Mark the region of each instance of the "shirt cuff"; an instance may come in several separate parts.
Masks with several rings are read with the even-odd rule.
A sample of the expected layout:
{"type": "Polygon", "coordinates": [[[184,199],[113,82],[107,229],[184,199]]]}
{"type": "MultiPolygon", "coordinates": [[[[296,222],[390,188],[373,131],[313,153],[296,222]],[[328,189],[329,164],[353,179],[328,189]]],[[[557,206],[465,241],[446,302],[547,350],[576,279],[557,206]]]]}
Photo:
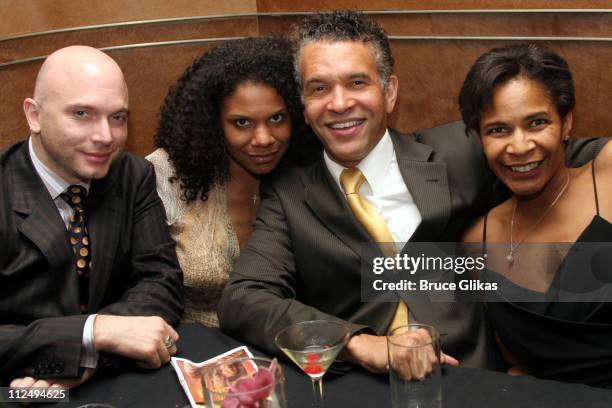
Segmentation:
{"type": "Polygon", "coordinates": [[[91,314],[86,320],[83,331],[82,342],[82,350],[80,364],[81,367],[90,368],[96,368],[99,354],[95,351],[94,342],[94,324],[97,314],[91,314]]]}

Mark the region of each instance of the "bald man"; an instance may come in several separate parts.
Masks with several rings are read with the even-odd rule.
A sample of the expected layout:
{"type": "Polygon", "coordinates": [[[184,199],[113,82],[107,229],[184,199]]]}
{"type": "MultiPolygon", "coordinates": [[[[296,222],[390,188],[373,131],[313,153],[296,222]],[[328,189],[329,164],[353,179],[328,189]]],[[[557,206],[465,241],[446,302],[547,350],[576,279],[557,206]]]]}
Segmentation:
{"type": "Polygon", "coordinates": [[[107,369],[123,357],[145,368],[157,368],[175,354],[178,336],[171,325],[177,322],[182,312],[182,276],[175,254],[175,245],[166,229],[163,209],[155,188],[155,176],[151,165],[143,159],[122,151],[127,137],[128,92],[121,69],[109,56],[91,47],[73,46],[56,51],[45,60],[38,74],[33,97],[25,99],[23,107],[30,130],[28,138],[0,152],[0,216],[0,236],[3,255],[0,260],[0,381],[13,387],[62,385],[71,388],[89,379],[95,372],[107,369]]]}

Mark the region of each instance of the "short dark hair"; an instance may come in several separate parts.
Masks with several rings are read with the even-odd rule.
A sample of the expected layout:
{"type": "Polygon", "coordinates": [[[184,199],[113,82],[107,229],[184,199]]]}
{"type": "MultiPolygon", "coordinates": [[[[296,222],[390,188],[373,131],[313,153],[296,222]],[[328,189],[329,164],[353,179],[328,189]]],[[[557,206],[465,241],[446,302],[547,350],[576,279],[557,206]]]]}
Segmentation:
{"type": "Polygon", "coordinates": [[[320,13],[307,17],[293,27],[291,36],[294,46],[294,69],[297,83],[301,86],[301,82],[299,62],[300,53],[302,48],[312,42],[321,41],[333,42],[346,41],[360,41],[371,46],[374,56],[378,72],[384,87],[393,71],[394,60],[387,35],[382,26],[362,13],[351,10],[337,10],[332,12],[320,13]]]}
{"type": "Polygon", "coordinates": [[[228,179],[229,167],[225,138],[221,122],[221,111],[225,100],[232,95],[238,86],[246,82],[269,85],[280,95],[284,102],[291,120],[291,138],[289,148],[280,163],[279,168],[288,163],[301,163],[313,159],[320,150],[320,144],[304,121],[303,109],[293,74],[290,41],[277,37],[243,39],[225,42],[209,50],[195,60],[170,90],[161,109],[159,126],[154,139],[156,147],[165,149],[177,175],[169,181],[178,180],[183,191],[183,199],[189,202],[199,197],[205,201],[212,185],[226,183],[228,179]]]}
{"type": "Polygon", "coordinates": [[[516,77],[523,76],[539,83],[547,92],[562,119],[575,107],[575,94],[572,76],[567,62],[555,52],[541,45],[532,44],[517,44],[499,48],[495,48],[480,56],[469,72],[462,86],[459,97],[459,103],[462,116],[467,132],[473,131],[479,134],[480,124],[484,111],[491,105],[495,88],[516,77]]]}

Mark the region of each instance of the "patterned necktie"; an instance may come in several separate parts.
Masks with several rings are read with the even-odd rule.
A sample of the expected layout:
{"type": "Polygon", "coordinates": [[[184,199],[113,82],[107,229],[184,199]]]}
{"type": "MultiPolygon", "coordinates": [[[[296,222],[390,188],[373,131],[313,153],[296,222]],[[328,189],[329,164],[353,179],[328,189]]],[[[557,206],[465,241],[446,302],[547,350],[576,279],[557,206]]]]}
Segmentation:
{"type": "MultiPolygon", "coordinates": [[[[358,168],[354,167],[343,170],[340,176],[340,181],[346,195],[348,204],[356,218],[369,234],[377,243],[382,244],[381,248],[385,256],[392,257],[396,255],[397,251],[393,243],[394,240],[385,221],[375,208],[360,196],[359,189],[366,179],[358,168]]],[[[387,331],[390,332],[397,327],[408,324],[408,307],[404,301],[400,299],[394,317],[387,331]]]]}
{"type": "Polygon", "coordinates": [[[89,294],[89,281],[91,266],[91,260],[89,236],[86,224],[86,219],[83,204],[87,193],[84,187],[77,185],[71,185],[59,195],[63,199],[71,206],[74,211],[70,218],[68,231],[75,258],[75,263],[79,286],[80,306],[81,313],[86,313],[89,294]]]}

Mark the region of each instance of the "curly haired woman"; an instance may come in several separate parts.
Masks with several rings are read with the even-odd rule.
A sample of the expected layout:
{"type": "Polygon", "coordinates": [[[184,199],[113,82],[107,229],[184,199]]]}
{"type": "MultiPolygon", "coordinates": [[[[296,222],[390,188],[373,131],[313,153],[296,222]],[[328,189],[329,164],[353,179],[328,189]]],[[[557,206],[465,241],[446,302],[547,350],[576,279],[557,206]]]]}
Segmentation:
{"type": "Polygon", "coordinates": [[[206,52],[189,67],[168,94],[161,110],[160,124],[155,139],[157,150],[147,157],[155,166],[158,192],[164,204],[171,233],[177,244],[177,254],[184,273],[185,299],[185,321],[201,323],[208,326],[218,326],[216,306],[234,261],[250,235],[259,202],[259,182],[262,177],[289,164],[299,164],[316,155],[319,145],[304,121],[297,85],[294,80],[290,45],[285,39],[270,38],[250,38],[224,43],[206,52]]]}

